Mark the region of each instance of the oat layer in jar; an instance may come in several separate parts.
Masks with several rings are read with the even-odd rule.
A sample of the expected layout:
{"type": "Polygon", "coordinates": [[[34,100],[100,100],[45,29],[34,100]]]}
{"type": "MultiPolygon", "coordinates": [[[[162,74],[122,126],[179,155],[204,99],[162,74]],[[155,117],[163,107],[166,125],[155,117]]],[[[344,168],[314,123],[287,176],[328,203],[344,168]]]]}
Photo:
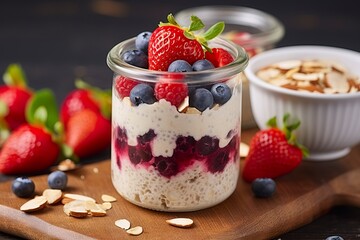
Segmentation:
{"type": "Polygon", "coordinates": [[[121,55],[126,51],[134,48],[135,39],[129,39],[117,45],[109,52],[107,60],[109,66],[114,72],[113,82],[112,117],[112,141],[111,168],[113,185],[122,197],[134,204],[147,208],[162,211],[192,211],[207,208],[222,202],[234,192],[237,184],[239,173],[239,147],[241,131],[241,104],[242,88],[241,73],[247,65],[248,59],[246,52],[241,47],[220,38],[216,38],[208,46],[223,48],[233,56],[234,61],[223,67],[197,72],[173,73],[150,70],[129,65],[122,60],[121,55]],[[118,86],[123,79],[130,80],[135,84],[145,84],[154,89],[160,84],[176,84],[185,85],[187,89],[187,95],[182,103],[176,106],[165,99],[156,100],[150,103],[135,104],[130,98],[122,93],[118,86]],[[214,103],[210,106],[200,110],[191,106],[193,92],[201,88],[210,89],[217,83],[225,84],[230,90],[230,98],[224,103],[214,103]]]}

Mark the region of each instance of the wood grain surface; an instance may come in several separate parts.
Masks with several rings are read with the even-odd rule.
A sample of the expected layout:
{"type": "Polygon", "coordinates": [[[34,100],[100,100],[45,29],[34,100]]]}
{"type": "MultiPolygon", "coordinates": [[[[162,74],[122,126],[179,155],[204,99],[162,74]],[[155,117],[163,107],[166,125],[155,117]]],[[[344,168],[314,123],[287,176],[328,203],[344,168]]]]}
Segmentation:
{"type": "MultiPolygon", "coordinates": [[[[244,182],[240,178],[236,191],[224,202],[214,207],[199,211],[187,213],[172,213],[158,212],[137,207],[121,198],[111,184],[110,167],[110,160],[105,160],[89,164],[69,173],[69,184],[65,192],[83,194],[94,198],[101,203],[101,194],[109,194],[117,197],[117,201],[113,203],[113,207],[105,217],[88,217],[84,219],[78,219],[66,216],[61,205],[50,206],[39,212],[27,214],[18,210],[27,199],[18,198],[10,191],[11,181],[0,183],[0,231],[26,238],[37,239],[127,239],[131,237],[123,230],[114,225],[115,221],[122,218],[129,219],[133,226],[141,225],[144,229],[143,234],[134,238],[139,239],[264,239],[272,238],[308,223],[337,205],[350,205],[360,207],[360,146],[356,146],[348,156],[338,160],[320,163],[316,162],[304,161],[295,171],[288,175],[277,179],[277,193],[270,199],[258,199],[253,197],[249,184],[244,182]],[[183,229],[170,226],[164,221],[174,217],[188,217],[194,219],[194,226],[188,229],[183,229]]],[[[36,185],[36,193],[40,194],[47,186],[47,175],[32,177],[36,185]]],[[[243,131],[243,141],[247,143],[256,130],[243,131]]]]}

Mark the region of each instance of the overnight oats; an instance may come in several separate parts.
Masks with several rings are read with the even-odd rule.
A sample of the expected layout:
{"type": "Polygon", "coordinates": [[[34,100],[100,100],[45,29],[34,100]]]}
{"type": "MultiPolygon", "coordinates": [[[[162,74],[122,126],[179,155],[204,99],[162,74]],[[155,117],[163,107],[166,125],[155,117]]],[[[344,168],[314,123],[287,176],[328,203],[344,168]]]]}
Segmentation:
{"type": "MultiPolygon", "coordinates": [[[[109,67],[114,71],[112,108],[112,148],[111,167],[113,184],[122,197],[135,204],[147,208],[163,211],[192,211],[206,208],[222,202],[235,191],[239,173],[239,148],[241,129],[241,73],[247,65],[248,57],[242,48],[223,39],[213,37],[223,31],[223,23],[214,24],[210,33],[202,37],[192,37],[191,27],[185,28],[178,26],[174,18],[169,14],[167,24],[162,23],[152,32],[143,32],[136,37],[118,44],[110,51],[107,59],[109,67]]],[[[201,26],[201,20],[193,16],[192,20],[195,26],[201,26]]]]}

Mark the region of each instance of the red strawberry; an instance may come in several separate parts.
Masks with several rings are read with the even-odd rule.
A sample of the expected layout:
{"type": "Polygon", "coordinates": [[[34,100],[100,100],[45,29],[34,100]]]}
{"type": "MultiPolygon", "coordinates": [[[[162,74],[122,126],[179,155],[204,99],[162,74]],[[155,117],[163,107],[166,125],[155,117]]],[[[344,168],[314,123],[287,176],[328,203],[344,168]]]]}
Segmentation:
{"type": "Polygon", "coordinates": [[[184,60],[191,64],[192,64],[196,61],[204,58],[204,53],[203,46],[208,49],[207,45],[207,41],[220,34],[224,28],[224,22],[218,23],[213,26],[205,33],[201,36],[195,36],[193,32],[201,29],[205,26],[200,19],[194,16],[191,17],[191,25],[187,28],[182,28],[175,20],[172,14],[168,14],[168,19],[169,23],[160,23],[159,27],[152,33],[149,42],[148,54],[149,70],[167,71],[169,64],[176,60],[184,60]]]}
{"type": "Polygon", "coordinates": [[[212,52],[208,51],[205,54],[205,58],[211,62],[216,68],[224,66],[234,61],[234,59],[232,55],[224,49],[220,48],[214,48],[213,47],[212,52]]]}
{"type": "Polygon", "coordinates": [[[26,124],[25,124],[14,130],[4,144],[0,154],[0,172],[4,174],[27,174],[45,170],[53,164],[56,160],[60,151],[58,145],[53,141],[52,136],[44,127],[26,124]]]}
{"type": "Polygon", "coordinates": [[[140,83],[132,79],[122,76],[117,76],[115,80],[115,88],[119,94],[122,98],[127,97],[129,97],[131,89],[140,83]]]}
{"type": "Polygon", "coordinates": [[[276,119],[275,117],[269,120],[268,124],[271,128],[259,131],[251,140],[249,153],[245,161],[242,174],[244,180],[250,182],[258,178],[275,178],[286,174],[290,172],[300,164],[302,157],[307,155],[307,150],[302,146],[296,143],[295,138],[291,131],[297,128],[301,122],[297,122],[291,125],[287,125],[286,123],[290,115],[284,115],[284,130],[278,129],[276,125],[276,119]]]}
{"type": "Polygon", "coordinates": [[[111,122],[100,114],[89,109],[84,109],[77,112],[69,118],[66,133],[66,137],[65,141],[68,146],[71,147],[76,155],[81,158],[91,156],[89,155],[95,154],[105,149],[110,146],[111,138],[111,122]]]}
{"type": "Polygon", "coordinates": [[[60,118],[66,128],[70,117],[80,110],[85,109],[89,109],[95,112],[105,114],[103,115],[110,118],[111,106],[111,102],[110,91],[104,91],[100,89],[93,87],[89,85],[84,82],[78,80],[76,83],[78,89],[74,90],[67,95],[61,105],[60,114],[60,118]]]}
{"type": "Polygon", "coordinates": [[[2,117],[10,130],[13,130],[22,124],[26,122],[25,115],[25,109],[28,102],[32,95],[32,91],[26,87],[26,79],[23,71],[20,66],[15,64],[11,64],[7,69],[4,75],[4,80],[7,85],[0,86],[0,101],[3,106],[6,110],[0,111],[0,117],[2,117]]]}

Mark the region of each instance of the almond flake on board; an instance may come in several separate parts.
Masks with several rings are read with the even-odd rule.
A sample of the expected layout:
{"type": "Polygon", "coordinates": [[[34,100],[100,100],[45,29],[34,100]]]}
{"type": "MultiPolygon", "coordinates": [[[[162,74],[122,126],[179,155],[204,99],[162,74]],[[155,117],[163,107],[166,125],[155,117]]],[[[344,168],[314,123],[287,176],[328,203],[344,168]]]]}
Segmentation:
{"type": "Polygon", "coordinates": [[[138,226],[131,228],[125,231],[129,234],[135,236],[139,235],[143,233],[143,228],[141,226],[138,226]]]}
{"type": "Polygon", "coordinates": [[[167,223],[173,226],[174,226],[182,228],[187,228],[192,226],[193,224],[193,220],[189,218],[174,218],[172,219],[166,220],[167,223]]]}
{"type": "Polygon", "coordinates": [[[112,208],[112,203],[110,202],[104,202],[103,204],[102,202],[102,207],[104,210],[108,210],[112,208]]]}
{"type": "Polygon", "coordinates": [[[51,204],[55,204],[61,201],[62,199],[63,194],[61,190],[57,189],[45,189],[42,194],[47,200],[48,204],[53,205],[51,204]]]}
{"type": "Polygon", "coordinates": [[[61,161],[57,167],[58,170],[63,171],[69,171],[77,168],[76,164],[71,160],[70,159],[66,159],[66,160],[61,161]]]}
{"type": "Polygon", "coordinates": [[[243,158],[247,157],[248,153],[249,153],[249,149],[250,149],[249,145],[243,142],[240,142],[240,150],[239,148],[240,157],[244,157],[243,158]]]}
{"type": "Polygon", "coordinates": [[[20,210],[25,212],[27,213],[37,211],[42,209],[46,206],[47,202],[47,201],[46,197],[42,196],[38,196],[30,200],[23,204],[20,208],[20,210]]]}
{"type": "Polygon", "coordinates": [[[129,221],[126,219],[118,219],[120,220],[116,220],[115,223],[116,226],[125,230],[131,229],[130,228],[131,224],[130,221],[129,221]]]}
{"type": "Polygon", "coordinates": [[[114,202],[118,200],[114,197],[106,194],[103,194],[101,197],[102,201],[107,202],[114,202]]]}
{"type": "Polygon", "coordinates": [[[96,202],[96,200],[90,197],[83,195],[78,194],[74,194],[66,193],[65,195],[64,193],[64,198],[66,198],[74,200],[87,201],[91,201],[96,202]]]}

